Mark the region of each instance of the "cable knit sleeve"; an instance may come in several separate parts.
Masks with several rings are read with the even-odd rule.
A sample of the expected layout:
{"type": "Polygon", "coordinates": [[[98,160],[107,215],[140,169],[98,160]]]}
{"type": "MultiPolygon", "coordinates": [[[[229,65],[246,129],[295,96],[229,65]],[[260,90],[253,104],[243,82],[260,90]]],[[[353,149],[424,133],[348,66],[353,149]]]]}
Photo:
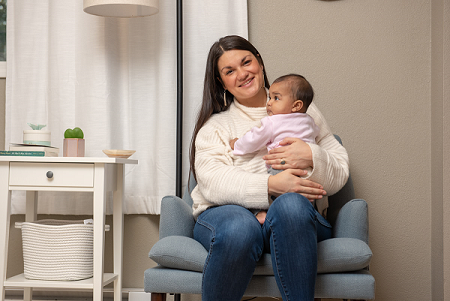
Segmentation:
{"type": "Polygon", "coordinates": [[[226,123],[216,119],[207,122],[201,129],[198,134],[196,140],[196,155],[195,164],[198,187],[193,191],[194,205],[194,212],[200,206],[205,206],[231,204],[235,204],[250,208],[264,209],[269,207],[268,196],[268,177],[270,176],[267,172],[262,159],[264,151],[243,156],[237,159],[233,156],[232,151],[229,145],[229,141],[233,133],[223,125],[226,123]],[[241,160],[242,164],[235,164],[241,160]]]}
{"type": "Polygon", "coordinates": [[[327,192],[328,196],[336,193],[346,184],[349,174],[349,159],[346,149],[336,140],[322,114],[313,102],[308,109],[308,113],[314,120],[316,124],[320,129],[319,134],[316,139],[317,144],[307,144],[311,147],[314,165],[313,170],[309,177],[309,179],[322,185],[327,192]]]}

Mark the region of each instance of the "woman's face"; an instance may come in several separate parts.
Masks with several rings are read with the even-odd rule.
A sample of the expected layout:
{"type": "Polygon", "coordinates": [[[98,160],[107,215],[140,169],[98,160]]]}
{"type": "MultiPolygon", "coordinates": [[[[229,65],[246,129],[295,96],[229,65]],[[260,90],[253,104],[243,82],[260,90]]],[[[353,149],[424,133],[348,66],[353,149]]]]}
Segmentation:
{"type": "Polygon", "coordinates": [[[230,50],[223,53],[223,54],[219,59],[217,65],[221,81],[225,89],[227,89],[242,104],[248,106],[265,106],[266,97],[265,95],[264,82],[263,69],[254,55],[250,51],[242,50],[230,50]]]}

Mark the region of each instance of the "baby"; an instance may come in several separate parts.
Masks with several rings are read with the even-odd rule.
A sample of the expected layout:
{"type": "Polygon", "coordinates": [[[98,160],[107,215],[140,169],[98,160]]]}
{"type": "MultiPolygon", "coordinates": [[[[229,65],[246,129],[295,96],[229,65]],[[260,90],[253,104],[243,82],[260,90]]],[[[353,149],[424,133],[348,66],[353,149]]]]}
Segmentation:
{"type": "MultiPolygon", "coordinates": [[[[235,155],[242,155],[254,152],[264,147],[269,151],[280,146],[279,143],[285,138],[299,138],[308,143],[315,143],[319,130],[314,121],[306,112],[314,97],[314,92],[312,86],[303,76],[295,74],[290,74],[279,77],[274,81],[269,90],[269,99],[266,105],[268,116],[261,119],[261,126],[253,128],[240,138],[236,138],[230,141],[230,145],[235,155]]],[[[259,222],[263,224],[265,219],[266,211],[259,211],[256,215],[259,222]]],[[[268,166],[268,173],[274,175],[284,170],[276,170],[268,166]]],[[[281,164],[285,164],[282,160],[281,164]]]]}

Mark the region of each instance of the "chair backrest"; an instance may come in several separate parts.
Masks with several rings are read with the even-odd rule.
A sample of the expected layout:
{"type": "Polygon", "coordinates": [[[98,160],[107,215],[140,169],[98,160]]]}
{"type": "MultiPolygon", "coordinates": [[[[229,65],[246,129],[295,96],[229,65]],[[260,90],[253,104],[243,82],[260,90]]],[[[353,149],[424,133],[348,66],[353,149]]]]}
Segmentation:
{"type": "Polygon", "coordinates": [[[333,227],[334,227],[338,214],[341,208],[348,202],[354,199],[355,195],[351,175],[349,175],[348,181],[340,191],[333,195],[328,197],[329,206],[327,210],[327,219],[333,227]]]}
{"type": "MultiPolygon", "coordinates": [[[[327,212],[327,219],[334,228],[336,220],[338,214],[341,208],[349,201],[355,198],[353,183],[350,174],[348,180],[348,181],[340,191],[333,195],[328,198],[329,206],[327,212]]],[[[191,171],[188,184],[183,195],[183,200],[191,207],[193,203],[190,193],[195,187],[197,183],[196,182],[191,171]]],[[[342,142],[339,136],[335,135],[335,137],[342,145],[342,142]]]]}
{"type": "MultiPolygon", "coordinates": [[[[334,228],[336,220],[338,214],[341,208],[348,202],[355,198],[353,183],[350,173],[347,182],[340,191],[333,195],[328,197],[329,206],[327,210],[327,219],[334,228]]],[[[342,145],[342,140],[338,135],[334,135],[341,145],[342,145]]]]}
{"type": "Polygon", "coordinates": [[[193,190],[197,184],[193,174],[191,170],[190,172],[188,184],[186,187],[183,197],[183,199],[188,205],[192,207],[193,203],[193,201],[190,194],[193,190]]]}

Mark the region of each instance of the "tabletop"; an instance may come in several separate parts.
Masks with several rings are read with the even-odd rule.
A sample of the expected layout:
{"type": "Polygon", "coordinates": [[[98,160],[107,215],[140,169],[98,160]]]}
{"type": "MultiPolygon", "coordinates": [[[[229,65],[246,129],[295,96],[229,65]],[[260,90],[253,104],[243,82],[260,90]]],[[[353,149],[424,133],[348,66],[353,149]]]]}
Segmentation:
{"type": "Polygon", "coordinates": [[[38,157],[32,156],[0,156],[0,162],[35,162],[58,163],[107,163],[130,164],[138,164],[138,160],[130,159],[119,158],[101,157],[51,157],[41,156],[43,157],[37,156],[38,157]]]}

